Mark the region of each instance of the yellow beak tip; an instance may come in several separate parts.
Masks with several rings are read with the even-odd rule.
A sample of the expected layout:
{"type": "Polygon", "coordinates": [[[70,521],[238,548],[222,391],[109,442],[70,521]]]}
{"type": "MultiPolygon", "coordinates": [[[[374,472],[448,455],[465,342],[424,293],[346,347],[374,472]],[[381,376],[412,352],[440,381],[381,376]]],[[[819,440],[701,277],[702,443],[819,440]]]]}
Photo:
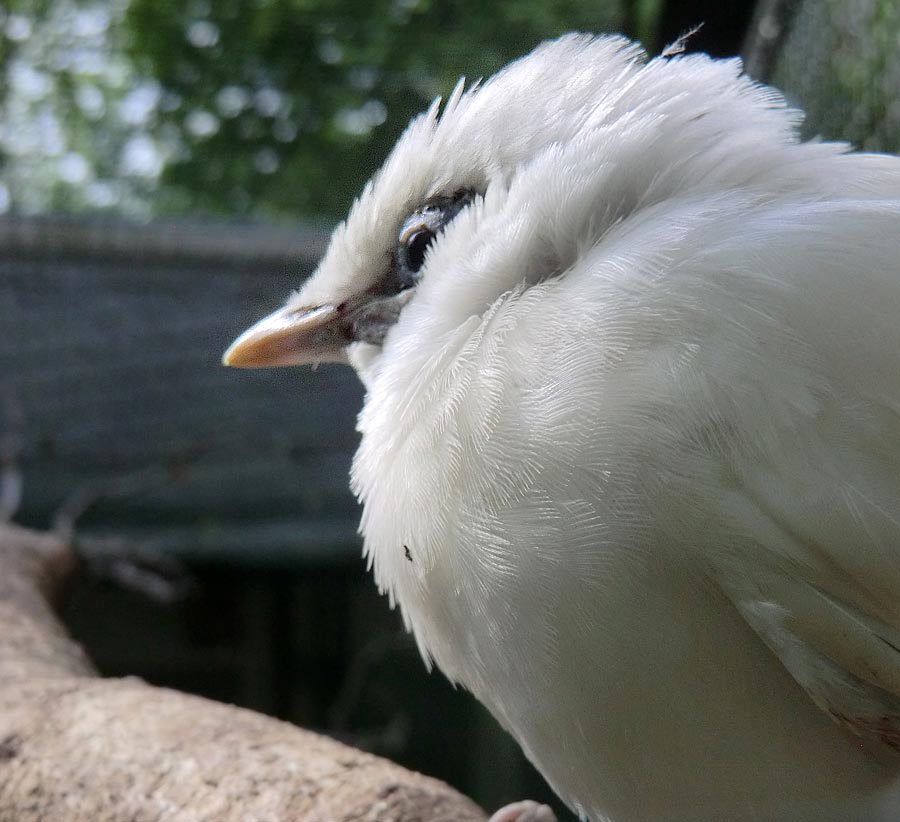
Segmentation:
{"type": "Polygon", "coordinates": [[[324,361],[345,362],[344,342],[337,338],[333,330],[340,315],[335,306],[326,305],[303,309],[287,307],[274,312],[246,330],[226,349],[222,357],[222,364],[229,367],[246,368],[265,368],[311,364],[324,361]]]}
{"type": "Polygon", "coordinates": [[[236,367],[240,366],[240,357],[236,355],[233,344],[226,349],[221,358],[221,365],[229,367],[236,367]]]}
{"type": "Polygon", "coordinates": [[[226,349],[222,356],[221,361],[222,365],[229,367],[242,367],[246,361],[246,357],[242,356],[241,347],[235,342],[226,349]]]}

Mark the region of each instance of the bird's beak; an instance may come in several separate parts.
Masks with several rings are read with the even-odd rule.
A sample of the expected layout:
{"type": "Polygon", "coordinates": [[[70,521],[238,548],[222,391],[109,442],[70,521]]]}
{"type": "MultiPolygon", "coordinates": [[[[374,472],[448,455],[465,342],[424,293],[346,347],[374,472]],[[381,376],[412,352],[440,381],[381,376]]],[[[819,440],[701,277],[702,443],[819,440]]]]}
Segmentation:
{"type": "Polygon", "coordinates": [[[312,307],[284,307],[267,316],[242,333],[223,354],[223,363],[228,366],[247,368],[257,368],[312,364],[324,362],[347,362],[345,351],[348,340],[345,330],[344,313],[332,304],[312,307]]]}

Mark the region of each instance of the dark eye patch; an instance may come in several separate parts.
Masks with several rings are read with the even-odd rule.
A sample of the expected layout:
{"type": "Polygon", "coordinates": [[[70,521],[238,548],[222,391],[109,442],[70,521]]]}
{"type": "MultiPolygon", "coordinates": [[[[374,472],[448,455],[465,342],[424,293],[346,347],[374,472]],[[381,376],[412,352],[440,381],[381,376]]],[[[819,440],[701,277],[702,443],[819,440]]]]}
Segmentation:
{"type": "Polygon", "coordinates": [[[418,281],[429,246],[447,224],[466,206],[475,198],[475,192],[469,189],[460,189],[450,196],[434,196],[425,201],[422,206],[408,216],[401,228],[397,248],[394,255],[395,263],[394,280],[401,290],[414,286],[418,281]]]}

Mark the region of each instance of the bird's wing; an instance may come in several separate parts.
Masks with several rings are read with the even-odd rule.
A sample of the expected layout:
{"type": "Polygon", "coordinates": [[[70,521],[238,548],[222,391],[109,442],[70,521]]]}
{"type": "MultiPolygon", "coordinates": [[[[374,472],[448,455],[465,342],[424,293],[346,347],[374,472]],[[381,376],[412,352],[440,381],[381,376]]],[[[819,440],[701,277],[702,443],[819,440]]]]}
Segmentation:
{"type": "Polygon", "coordinates": [[[900,563],[900,528],[877,502],[859,488],[824,474],[809,478],[805,488],[795,480],[786,485],[783,472],[765,472],[757,468],[731,499],[733,522],[743,522],[772,553],[763,562],[752,566],[735,557],[726,562],[727,587],[742,614],[819,707],[860,736],[871,737],[900,752],[900,587],[897,580],[900,563]]]}
{"type": "Polygon", "coordinates": [[[785,218],[772,240],[782,258],[767,270],[785,288],[777,311],[781,339],[766,341],[760,357],[768,370],[753,378],[754,368],[726,377],[712,368],[724,380],[739,382],[735,429],[746,433],[737,447],[725,447],[721,520],[730,524],[740,549],[719,556],[723,584],[740,611],[816,704],[855,733],[900,751],[900,310],[900,208],[894,203],[846,204],[834,209],[816,205],[785,218]],[[794,259],[791,271],[774,270],[794,259]],[[786,382],[774,374],[791,375],[786,382]]]}

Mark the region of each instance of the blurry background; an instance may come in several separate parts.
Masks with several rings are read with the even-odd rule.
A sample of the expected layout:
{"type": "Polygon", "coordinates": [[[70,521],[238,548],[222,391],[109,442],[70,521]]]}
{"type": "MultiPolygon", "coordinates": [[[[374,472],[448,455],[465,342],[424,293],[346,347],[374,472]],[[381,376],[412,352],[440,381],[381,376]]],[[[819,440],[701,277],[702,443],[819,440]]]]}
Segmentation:
{"type": "Polygon", "coordinates": [[[843,139],[873,150],[900,147],[900,3],[895,0],[597,0],[476,2],[317,0],[7,0],[0,8],[0,517],[73,532],[86,565],[68,603],[65,619],[107,675],[129,675],[255,708],[332,735],[448,781],[489,808],[524,796],[551,799],[536,773],[474,700],[425,670],[412,644],[366,574],[355,529],[359,513],[346,485],[362,391],[349,369],[230,372],[219,367],[220,353],[238,331],[276,305],[312,270],[332,227],[413,114],[452,87],[458,75],[486,76],[543,39],[569,30],[620,31],[642,40],[652,54],[703,21],[690,46],[721,56],[744,55],[750,74],[779,85],[810,114],[805,133],[843,139]]]}

